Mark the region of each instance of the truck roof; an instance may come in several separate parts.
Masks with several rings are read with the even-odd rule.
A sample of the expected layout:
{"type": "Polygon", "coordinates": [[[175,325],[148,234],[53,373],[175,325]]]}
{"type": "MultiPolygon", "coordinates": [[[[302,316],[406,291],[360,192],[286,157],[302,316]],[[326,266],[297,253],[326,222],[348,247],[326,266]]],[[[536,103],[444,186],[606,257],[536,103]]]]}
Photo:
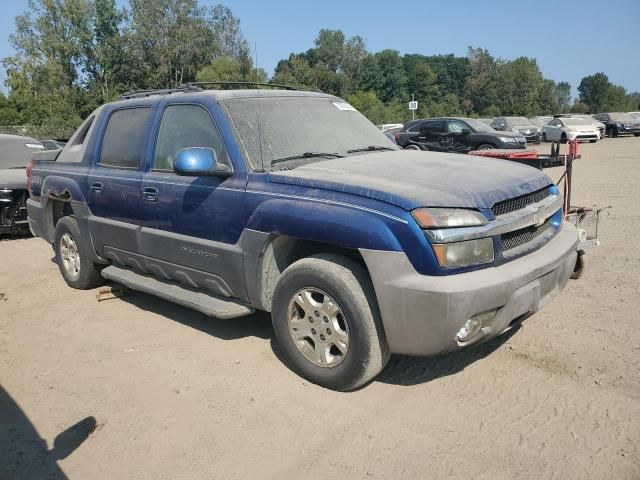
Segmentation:
{"type": "Polygon", "coordinates": [[[200,97],[213,97],[218,101],[239,98],[278,97],[306,97],[329,98],[338,98],[332,95],[320,92],[312,92],[304,90],[276,90],[275,89],[241,89],[219,90],[188,90],[169,92],[165,90],[158,90],[156,94],[154,91],[149,91],[147,96],[140,96],[109,102],[112,104],[125,104],[134,103],[138,104],[142,101],[147,100],[151,102],[157,101],[166,97],[175,95],[180,96],[184,96],[192,99],[200,97]]]}

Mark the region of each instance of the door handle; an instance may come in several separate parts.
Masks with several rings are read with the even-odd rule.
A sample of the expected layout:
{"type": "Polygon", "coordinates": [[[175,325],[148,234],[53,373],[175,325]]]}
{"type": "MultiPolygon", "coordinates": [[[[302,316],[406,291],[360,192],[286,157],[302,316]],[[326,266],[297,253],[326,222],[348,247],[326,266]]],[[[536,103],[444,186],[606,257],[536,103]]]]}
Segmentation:
{"type": "Polygon", "coordinates": [[[103,184],[100,182],[95,182],[91,184],[90,189],[93,192],[98,195],[101,195],[103,190],[103,184]]]}
{"type": "Polygon", "coordinates": [[[154,187],[145,187],[143,190],[143,199],[147,201],[153,202],[157,201],[159,193],[158,189],[154,187]]]}

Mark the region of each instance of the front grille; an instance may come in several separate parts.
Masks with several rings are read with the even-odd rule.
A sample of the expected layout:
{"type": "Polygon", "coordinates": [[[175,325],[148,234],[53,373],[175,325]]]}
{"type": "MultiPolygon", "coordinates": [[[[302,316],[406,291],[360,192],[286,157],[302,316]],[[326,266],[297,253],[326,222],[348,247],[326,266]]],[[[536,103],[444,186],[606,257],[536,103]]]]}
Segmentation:
{"type": "Polygon", "coordinates": [[[534,225],[510,232],[501,235],[501,243],[503,251],[507,251],[532,241],[547,231],[551,224],[551,216],[542,225],[538,226],[534,225]]]}
{"type": "Polygon", "coordinates": [[[547,198],[550,194],[549,187],[542,188],[543,189],[496,203],[492,208],[492,212],[496,217],[522,209],[531,204],[537,203],[547,198]]]}

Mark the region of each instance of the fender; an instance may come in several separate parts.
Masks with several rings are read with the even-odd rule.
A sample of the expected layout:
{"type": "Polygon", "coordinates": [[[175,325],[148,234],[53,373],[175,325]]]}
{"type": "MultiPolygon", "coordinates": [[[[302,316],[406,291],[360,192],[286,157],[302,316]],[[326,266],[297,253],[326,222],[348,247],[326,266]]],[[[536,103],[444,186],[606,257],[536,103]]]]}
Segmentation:
{"type": "Polygon", "coordinates": [[[351,248],[365,248],[379,250],[401,251],[402,247],[398,237],[400,230],[398,226],[406,227],[404,219],[396,219],[392,216],[377,215],[365,209],[357,209],[345,204],[334,202],[322,203],[301,199],[275,197],[260,203],[249,218],[246,228],[272,234],[281,235],[351,248]]]}
{"type": "MultiPolygon", "coordinates": [[[[49,243],[53,243],[55,232],[54,213],[53,209],[57,202],[62,202],[69,205],[77,221],[82,234],[92,242],[88,222],[91,215],[84,193],[74,178],[63,177],[54,175],[49,175],[43,180],[40,196],[40,201],[44,216],[43,220],[44,230],[43,234],[49,243]]],[[[107,263],[97,253],[93,247],[94,257],[94,261],[98,263],[107,263]]]]}

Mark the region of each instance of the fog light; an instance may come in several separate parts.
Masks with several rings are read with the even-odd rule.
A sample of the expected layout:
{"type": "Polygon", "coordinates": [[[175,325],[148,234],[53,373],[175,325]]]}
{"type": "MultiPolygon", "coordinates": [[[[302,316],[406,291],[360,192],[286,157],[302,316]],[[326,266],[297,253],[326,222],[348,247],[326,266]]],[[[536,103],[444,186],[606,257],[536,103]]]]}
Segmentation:
{"type": "Polygon", "coordinates": [[[492,321],[498,311],[495,309],[478,314],[467,320],[457,334],[457,340],[462,343],[469,341],[479,332],[481,328],[487,325],[492,321]]]}
{"type": "Polygon", "coordinates": [[[471,318],[465,322],[464,326],[461,328],[457,334],[457,339],[461,342],[465,342],[474,336],[480,329],[482,325],[480,321],[476,318],[471,318]]]}

